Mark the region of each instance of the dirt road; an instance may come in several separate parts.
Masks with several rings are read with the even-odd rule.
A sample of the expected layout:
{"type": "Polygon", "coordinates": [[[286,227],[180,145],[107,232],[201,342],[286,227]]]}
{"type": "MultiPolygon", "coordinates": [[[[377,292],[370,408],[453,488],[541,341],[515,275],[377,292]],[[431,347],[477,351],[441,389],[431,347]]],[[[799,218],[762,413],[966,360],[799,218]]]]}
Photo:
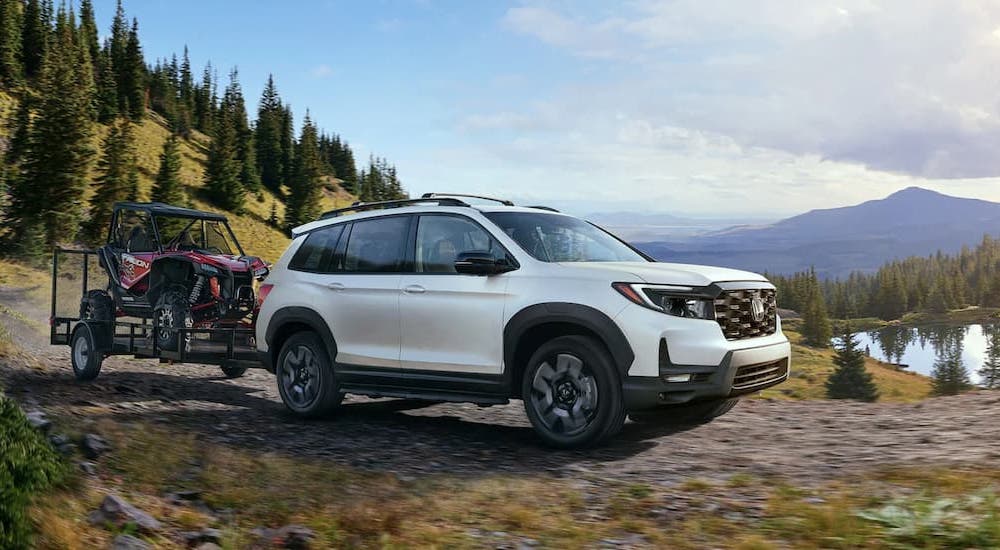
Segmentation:
{"type": "MultiPolygon", "coordinates": [[[[980,392],[910,404],[870,404],[824,401],[789,402],[745,400],[732,412],[709,424],[675,432],[628,423],[620,437],[606,448],[559,453],[540,447],[530,430],[520,402],[483,409],[471,404],[430,404],[414,401],[349,398],[337,417],[321,421],[302,421],[284,411],[271,374],[251,370],[243,379],[225,380],[216,366],[160,365],[154,361],[117,357],[106,360],[100,377],[93,383],[75,383],[69,365],[68,348],[49,346],[38,326],[14,326],[15,334],[26,358],[1,361],[0,377],[9,394],[28,407],[81,418],[83,422],[104,418],[125,422],[151,422],[191,431],[207,439],[249,449],[327,458],[351,466],[415,476],[428,473],[475,474],[490,472],[542,473],[563,477],[668,483],[693,477],[716,479],[742,473],[761,476],[779,474],[807,484],[878,465],[996,462],[1000,456],[1000,392],[980,392]]],[[[22,292],[0,288],[0,303],[39,319],[22,292]]]]}

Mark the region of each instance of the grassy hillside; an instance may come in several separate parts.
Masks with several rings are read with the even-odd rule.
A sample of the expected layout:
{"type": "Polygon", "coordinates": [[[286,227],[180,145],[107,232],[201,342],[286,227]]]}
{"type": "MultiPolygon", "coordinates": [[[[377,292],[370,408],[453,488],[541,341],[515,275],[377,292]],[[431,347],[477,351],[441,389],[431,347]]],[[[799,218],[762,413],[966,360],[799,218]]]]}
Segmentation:
{"type": "MultiPolygon", "coordinates": [[[[181,177],[192,207],[226,214],[237,237],[248,254],[260,256],[269,261],[275,261],[290,241],[283,232],[267,224],[271,211],[272,204],[276,204],[279,220],[284,217],[284,206],[271,191],[263,190],[260,197],[247,196],[245,213],[236,215],[213,206],[207,201],[204,194],[203,174],[210,138],[194,130],[191,140],[181,140],[180,149],[182,162],[181,177]]],[[[135,128],[136,150],[140,179],[139,200],[149,200],[153,183],[159,166],[159,158],[163,144],[169,135],[166,121],[153,112],[148,112],[148,116],[135,128]]],[[[0,89],[0,138],[8,138],[11,132],[18,100],[0,89]]],[[[351,204],[356,198],[340,189],[336,179],[327,182],[321,209],[326,210],[351,204]]],[[[96,177],[96,161],[100,154],[102,142],[108,131],[108,127],[98,124],[92,140],[95,156],[91,168],[91,181],[96,177]]],[[[86,203],[94,191],[90,188],[83,197],[86,203]]]]}
{"type": "MultiPolygon", "coordinates": [[[[762,398],[789,399],[825,399],[825,382],[834,368],[833,362],[834,350],[812,348],[801,344],[802,336],[786,327],[782,328],[792,343],[792,375],[788,381],[776,387],[761,392],[762,398]]],[[[931,382],[928,377],[912,372],[899,370],[889,365],[871,358],[866,358],[866,365],[880,391],[880,401],[895,402],[909,402],[921,400],[929,396],[931,389],[931,382]]]]}

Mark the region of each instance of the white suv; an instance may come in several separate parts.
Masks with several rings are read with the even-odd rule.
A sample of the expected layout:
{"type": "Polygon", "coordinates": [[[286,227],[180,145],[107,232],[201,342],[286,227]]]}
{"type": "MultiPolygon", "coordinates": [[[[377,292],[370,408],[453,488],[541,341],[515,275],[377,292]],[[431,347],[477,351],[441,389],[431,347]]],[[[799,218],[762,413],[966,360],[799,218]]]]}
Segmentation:
{"type": "Polygon", "coordinates": [[[281,396],[288,409],[305,416],[322,415],[337,407],[346,393],[497,405],[522,398],[529,420],[544,441],[559,448],[596,444],[618,433],[627,413],[634,421],[670,423],[706,421],[731,409],[739,396],[780,383],[789,376],[790,347],[776,314],[775,288],[758,274],[715,267],[658,263],[597,226],[544,207],[516,207],[504,200],[488,206],[467,203],[468,196],[427,194],[421,199],[363,204],[327,213],[319,220],[294,229],[293,241],[261,288],[255,338],[262,361],[276,375],[281,396]]]}

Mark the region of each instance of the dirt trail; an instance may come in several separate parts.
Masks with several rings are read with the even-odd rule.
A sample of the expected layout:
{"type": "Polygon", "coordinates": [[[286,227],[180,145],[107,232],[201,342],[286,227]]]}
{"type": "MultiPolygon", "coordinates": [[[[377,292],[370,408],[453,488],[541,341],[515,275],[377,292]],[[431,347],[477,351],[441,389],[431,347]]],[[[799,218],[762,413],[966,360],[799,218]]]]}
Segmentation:
{"type": "MultiPolygon", "coordinates": [[[[957,397],[932,399],[916,404],[867,404],[826,401],[788,402],[745,400],[731,413],[709,424],[680,431],[650,428],[628,422],[621,436],[606,448],[584,451],[555,452],[539,446],[529,427],[520,402],[488,408],[467,404],[433,404],[404,400],[378,400],[350,397],[337,417],[321,421],[302,421],[285,412],[270,374],[255,370],[238,380],[225,380],[216,366],[160,365],[154,361],[115,357],[105,361],[101,375],[94,383],[75,383],[70,371],[67,347],[50,347],[38,328],[17,330],[20,344],[30,358],[0,360],[0,379],[10,395],[26,405],[87,420],[107,418],[122,422],[152,422],[190,431],[210,440],[254,450],[319,457],[362,468],[397,472],[403,476],[444,473],[474,476],[502,472],[549,474],[589,482],[600,479],[669,484],[692,477],[727,478],[736,474],[781,475],[803,483],[816,482],[880,465],[996,462],[1000,457],[1000,392],[976,392],[957,397]]],[[[41,321],[46,313],[32,309],[21,292],[0,288],[0,302],[41,321]]]]}

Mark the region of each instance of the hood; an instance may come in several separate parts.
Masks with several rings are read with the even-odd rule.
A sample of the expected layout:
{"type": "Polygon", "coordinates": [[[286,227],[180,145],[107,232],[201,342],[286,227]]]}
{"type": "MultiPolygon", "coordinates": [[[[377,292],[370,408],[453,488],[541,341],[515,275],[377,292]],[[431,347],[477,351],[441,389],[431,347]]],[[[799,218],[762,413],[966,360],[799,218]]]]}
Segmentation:
{"type": "Polygon", "coordinates": [[[261,268],[266,267],[266,263],[258,257],[217,254],[206,254],[198,252],[185,252],[180,255],[190,256],[195,262],[211,265],[215,267],[226,269],[233,272],[240,272],[255,271],[261,268]]]}
{"type": "Polygon", "coordinates": [[[662,284],[681,285],[698,287],[720,282],[735,281],[768,281],[762,276],[755,273],[727,268],[689,264],[646,262],[566,262],[559,265],[569,268],[590,270],[595,273],[603,273],[610,279],[627,281],[627,274],[643,282],[653,284],[662,284]]]}

